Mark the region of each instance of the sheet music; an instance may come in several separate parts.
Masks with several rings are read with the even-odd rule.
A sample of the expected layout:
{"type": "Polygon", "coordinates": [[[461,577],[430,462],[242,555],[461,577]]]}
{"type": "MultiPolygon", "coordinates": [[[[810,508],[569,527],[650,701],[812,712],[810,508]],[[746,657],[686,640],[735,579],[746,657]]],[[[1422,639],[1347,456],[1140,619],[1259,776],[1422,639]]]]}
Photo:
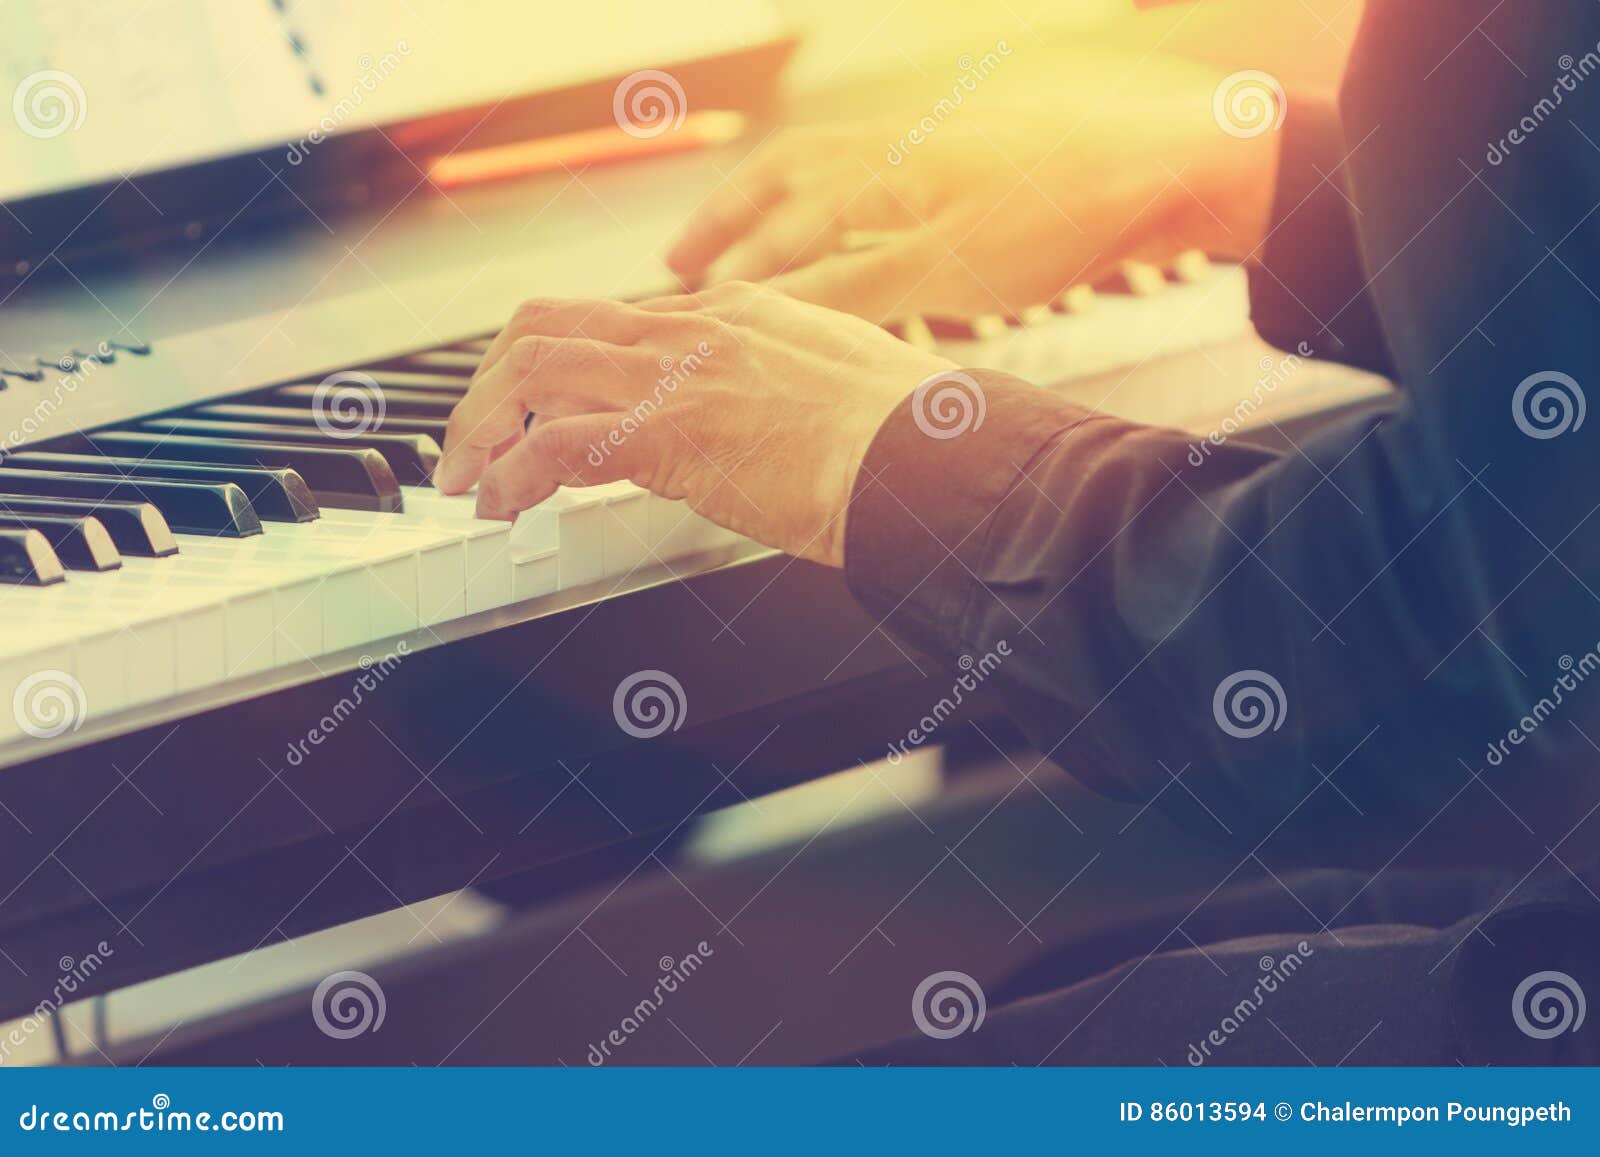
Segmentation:
{"type": "Polygon", "coordinates": [[[0,113],[0,201],[304,139],[314,131],[327,135],[465,105],[494,103],[523,93],[711,54],[771,38],[779,32],[777,17],[765,0],[586,0],[581,4],[506,5],[477,0],[153,0],[121,6],[101,0],[13,0],[5,4],[0,49],[0,97],[11,105],[0,113]]]}

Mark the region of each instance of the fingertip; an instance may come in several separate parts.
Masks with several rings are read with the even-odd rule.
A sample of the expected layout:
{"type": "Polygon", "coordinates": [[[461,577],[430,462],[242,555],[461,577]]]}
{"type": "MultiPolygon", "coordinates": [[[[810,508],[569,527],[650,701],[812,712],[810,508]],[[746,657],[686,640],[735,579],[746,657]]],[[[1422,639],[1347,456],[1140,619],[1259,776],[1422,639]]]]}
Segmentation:
{"type": "Polygon", "coordinates": [[[476,508],[477,518],[511,522],[524,510],[537,505],[551,496],[557,488],[556,482],[541,479],[536,481],[524,477],[518,484],[508,485],[503,476],[508,468],[505,458],[487,470],[479,480],[476,508]]]}
{"type": "Polygon", "coordinates": [[[434,486],[445,495],[458,495],[470,489],[481,473],[487,456],[485,452],[465,446],[448,449],[436,466],[434,473],[434,486]]]}

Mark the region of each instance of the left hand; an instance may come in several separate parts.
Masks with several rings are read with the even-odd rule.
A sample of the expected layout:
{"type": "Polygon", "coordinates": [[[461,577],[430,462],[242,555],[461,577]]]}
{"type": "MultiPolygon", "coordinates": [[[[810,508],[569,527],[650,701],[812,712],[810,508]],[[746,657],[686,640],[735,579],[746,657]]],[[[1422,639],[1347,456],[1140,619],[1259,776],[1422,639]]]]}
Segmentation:
{"type": "Polygon", "coordinates": [[[478,516],[505,520],[549,497],[559,485],[583,486],[626,478],[667,498],[681,499],[710,520],[795,555],[835,566],[843,566],[844,518],[861,463],[876,432],[901,399],[927,378],[955,368],[948,360],[917,350],[862,320],[784,296],[774,289],[735,282],[695,295],[636,302],[537,299],[524,304],[492,344],[467,393],[451,415],[436,483],[444,493],[460,493],[478,483],[478,516]],[[539,415],[524,435],[523,424],[529,413],[539,415]]]}

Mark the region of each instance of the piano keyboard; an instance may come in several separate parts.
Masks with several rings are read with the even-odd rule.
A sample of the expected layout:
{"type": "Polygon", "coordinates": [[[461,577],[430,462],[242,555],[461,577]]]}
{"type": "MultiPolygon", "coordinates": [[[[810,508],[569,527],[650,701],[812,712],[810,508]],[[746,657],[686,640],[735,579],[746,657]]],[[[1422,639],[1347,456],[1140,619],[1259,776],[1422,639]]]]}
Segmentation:
{"type": "Polygon", "coordinates": [[[446,497],[428,485],[447,415],[483,349],[481,341],[333,375],[338,387],[370,396],[365,418],[346,426],[314,382],[296,383],[20,450],[0,461],[0,696],[10,696],[13,711],[0,710],[0,743],[27,749],[25,743],[180,695],[344,652],[344,661],[420,631],[422,645],[447,623],[514,605],[589,589],[598,597],[631,578],[728,548],[761,548],[627,482],[561,492],[513,524],[476,518],[474,495],[446,497]]]}
{"type": "MultiPolygon", "coordinates": [[[[31,446],[0,459],[0,697],[11,694],[13,711],[0,710],[0,764],[32,756],[23,743],[192,692],[284,668],[351,665],[364,650],[411,635],[419,647],[451,632],[451,623],[511,606],[532,615],[621,590],[638,571],[641,583],[668,576],[692,559],[712,564],[763,549],[627,482],[559,493],[512,524],[476,519],[474,495],[446,497],[429,486],[449,415],[490,341],[478,338],[262,389],[31,446]],[[58,714],[35,713],[32,695],[57,695],[58,714]]],[[[1044,385],[1162,353],[1228,340],[1248,331],[1241,270],[1211,267],[1194,253],[1167,272],[1131,265],[1102,287],[1079,286],[1017,319],[917,320],[897,329],[906,340],[929,345],[963,365],[999,368],[1044,385]]]]}

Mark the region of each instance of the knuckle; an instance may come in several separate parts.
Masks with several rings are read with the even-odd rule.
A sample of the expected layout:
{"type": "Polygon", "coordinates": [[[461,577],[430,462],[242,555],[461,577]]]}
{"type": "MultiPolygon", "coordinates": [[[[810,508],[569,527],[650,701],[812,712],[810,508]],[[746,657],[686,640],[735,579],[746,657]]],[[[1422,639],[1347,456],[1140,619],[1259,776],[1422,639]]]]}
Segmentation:
{"type": "Polygon", "coordinates": [[[553,297],[530,297],[517,305],[512,315],[511,326],[514,333],[525,334],[536,331],[548,323],[548,320],[566,304],[562,299],[553,297]]]}
{"type": "Polygon", "coordinates": [[[525,336],[517,339],[510,348],[507,355],[512,370],[520,377],[525,377],[533,373],[546,358],[546,344],[543,339],[533,336],[525,336]]]}
{"type": "Polygon", "coordinates": [[[525,435],[521,448],[524,455],[534,460],[556,460],[563,443],[563,435],[559,423],[547,423],[535,426],[525,435]]]}

